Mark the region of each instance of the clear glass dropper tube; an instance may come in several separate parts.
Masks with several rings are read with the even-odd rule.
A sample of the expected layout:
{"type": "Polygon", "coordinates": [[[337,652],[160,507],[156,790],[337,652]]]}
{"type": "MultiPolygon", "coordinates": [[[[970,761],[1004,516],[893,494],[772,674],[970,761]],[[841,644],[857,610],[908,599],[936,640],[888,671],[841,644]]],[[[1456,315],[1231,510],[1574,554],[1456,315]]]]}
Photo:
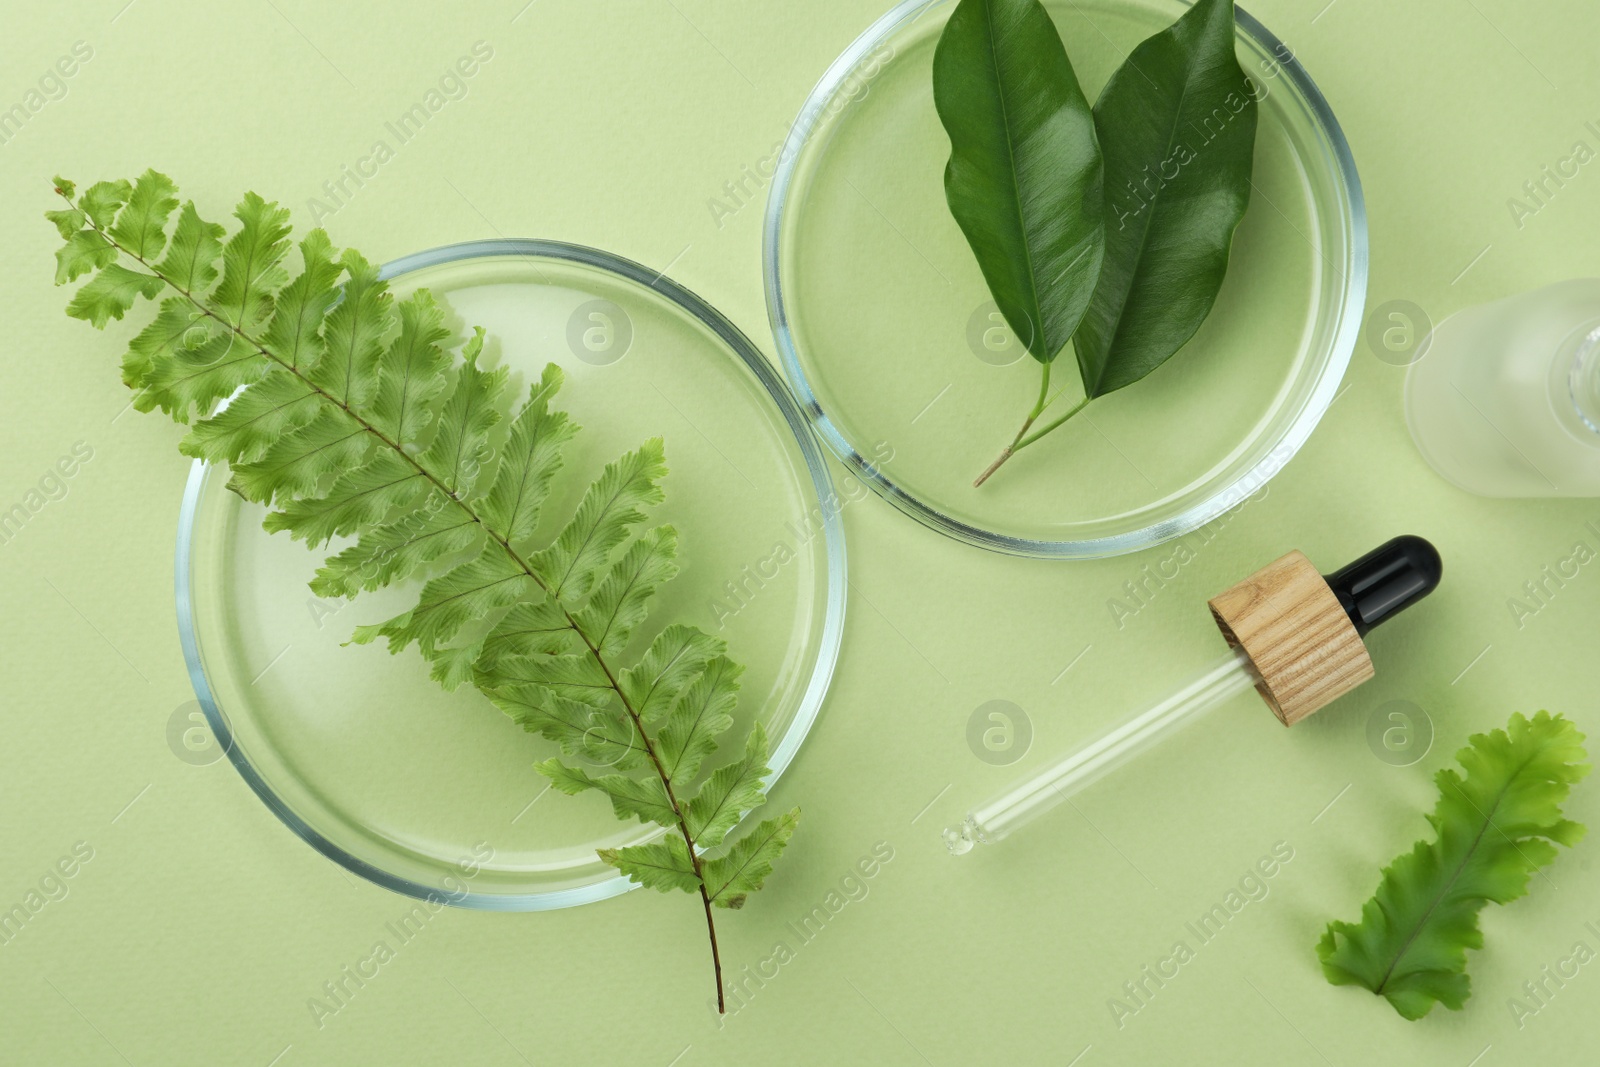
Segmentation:
{"type": "Polygon", "coordinates": [[[944,840],[952,855],[964,855],[976,845],[997,842],[1126,762],[1172,736],[1224,701],[1255,686],[1259,678],[1245,653],[1236,649],[1153,705],[1136,712],[1108,730],[1042,768],[995,799],[973,810],[960,825],[943,830],[944,840]]]}

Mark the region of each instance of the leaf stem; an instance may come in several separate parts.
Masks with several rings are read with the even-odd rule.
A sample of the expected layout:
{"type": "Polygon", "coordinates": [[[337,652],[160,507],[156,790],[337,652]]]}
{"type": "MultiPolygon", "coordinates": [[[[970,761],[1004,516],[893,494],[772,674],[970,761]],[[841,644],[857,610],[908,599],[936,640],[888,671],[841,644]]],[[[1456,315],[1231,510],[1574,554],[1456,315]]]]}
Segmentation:
{"type": "Polygon", "coordinates": [[[1024,438],[1014,446],[1013,451],[1019,450],[1037,441],[1068,421],[1085,408],[1090,402],[1092,398],[1087,396],[1058,418],[1024,438]]]}
{"type": "MultiPolygon", "coordinates": [[[[505,551],[507,555],[560,609],[568,627],[577,635],[607,678],[608,683],[630,719],[663,786],[687,848],[703,902],[717,988],[718,1012],[726,1012],[720,958],[710,896],[705,884],[702,866],[688,823],[654,743],[644,728],[644,721],[623,692],[611,668],[599,650],[541,578],[504,537],[495,531],[474,509],[394,441],[336,397],[309,380],[299,367],[279,358],[241,328],[213,312],[193,292],[175,283],[139,254],[121,244],[90,218],[87,225],[118,251],[138,262],[202,313],[217,322],[263,356],[297,378],[326,401],[340,408],[367,432],[398,455],[436,487],[505,551]]],[[[56,190],[70,206],[76,206],[60,189],[56,190]]]]}
{"type": "Polygon", "coordinates": [[[1052,363],[1043,363],[1039,396],[1034,406],[1011,442],[973,483],[974,488],[980,487],[1017,452],[1038,440],[1060,426],[1084,409],[1092,398],[1087,396],[1066,413],[1041,429],[1029,434],[1030,430],[1042,414],[1065,391],[1065,387],[1054,395],[1049,395],[1050,372],[1052,363]]]}

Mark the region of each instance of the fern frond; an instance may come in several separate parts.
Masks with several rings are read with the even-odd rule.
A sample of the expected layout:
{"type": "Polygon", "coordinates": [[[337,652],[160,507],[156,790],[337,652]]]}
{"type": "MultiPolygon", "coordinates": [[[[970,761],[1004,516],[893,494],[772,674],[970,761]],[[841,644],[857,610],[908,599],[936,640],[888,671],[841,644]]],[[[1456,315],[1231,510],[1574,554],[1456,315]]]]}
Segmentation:
{"type": "Polygon", "coordinates": [[[166,280],[175,290],[197,301],[206,297],[219,272],[217,264],[222,254],[222,240],[227,232],[222,225],[204,221],[199,216],[192,202],[186,202],[180,210],[178,222],[167,248],[167,255],[154,269],[154,273],[166,280]]]}
{"type": "Polygon", "coordinates": [[[675,789],[684,788],[694,780],[702,763],[717,747],[717,737],[733,725],[732,712],[737,702],[741,666],[719,654],[707,662],[698,675],[674,702],[668,720],[658,734],[659,748],[664,770],[675,789]]]}
{"type": "Polygon", "coordinates": [[[438,428],[429,447],[418,463],[451,496],[468,503],[476,500],[485,469],[490,460],[489,434],[502,418],[498,406],[508,377],[505,367],[483,372],[477,365],[484,341],[484,332],[478,327],[463,350],[464,359],[457,371],[454,389],[438,417],[438,428]]]}
{"type": "Polygon", "coordinates": [[[776,819],[765,821],[738,841],[726,854],[703,864],[703,878],[711,902],[714,906],[732,909],[742,908],[751,893],[759,890],[791,838],[800,816],[800,808],[795,808],[776,819]]]}
{"type": "Polygon", "coordinates": [[[636,664],[623,672],[619,679],[620,690],[642,722],[652,722],[668,709],[681,691],[700,674],[711,660],[726,650],[725,642],[691,626],[673,625],[661,632],[636,664]]]}
{"type": "Polygon", "coordinates": [[[557,599],[568,605],[581,605],[598,580],[613,550],[628,536],[629,528],[646,518],[641,508],[659,503],[664,498],[657,482],[666,474],[660,437],[606,466],[600,478],[589,488],[572,519],[549,547],[528,558],[531,568],[557,599]]]}
{"type": "Polygon", "coordinates": [[[151,169],[146,171],[135,183],[125,205],[117,213],[110,231],[110,239],[137,259],[150,260],[160,255],[168,242],[165,231],[170,214],[178,208],[177,189],[169,178],[151,169]]]}
{"type": "Polygon", "coordinates": [[[664,892],[675,890],[696,891],[704,885],[687,847],[680,837],[670,836],[662,841],[640,846],[598,850],[599,857],[638,884],[664,892]]]}
{"type": "Polygon", "coordinates": [[[1458,1011],[1470,994],[1465,951],[1483,947],[1478,915],[1487,903],[1504,904],[1525,894],[1532,873],[1556,859],[1556,844],[1571,846],[1581,838],[1585,828],[1561,816],[1571,786],[1588,774],[1582,736],[1569,720],[1541,711],[1531,719],[1515,713],[1505,729],[1474,735],[1456,757],[1467,775],[1445,768],[1435,776],[1441,795],[1429,818],[1436,840],[1421,841],[1383,870],[1377,892],[1363,906],[1360,922],[1331,922],[1316,947],[1329,983],[1360,985],[1385,998],[1406,1019],[1421,1019],[1437,1003],[1458,1011]]]}
{"type": "Polygon", "coordinates": [[[749,733],[741,756],[707,772],[705,765],[733,724],[740,671],[721,640],[688,625],[664,625],[640,653],[629,655],[659,589],[677,573],[678,534],[671,526],[638,529],[663,495],[664,449],[658,438],[608,464],[559,531],[543,545],[533,543],[567,446],[579,429],[551,405],[563,382],[559,368],[548,366],[503,430],[508,372],[483,367],[486,334],[477,328],[454,357],[442,309],[426,290],[396,302],[375,266],[353,249],[337,253],[325,232],[314,229],[298,242],[300,269],[291,281],[284,263],[291,245],[288,211],[250,192],[237,206],[233,233],[204,219],[165,176],[149,170],[136,182],[99,182],[83,192],[59,177],[54,185],[67,207],[46,213],[64,241],[55,261],[58,284],[87,277],[67,311],[101,329],[143,299],[165,298],[123,356],[122,375],[143,412],[158,407],[189,428],[181,451],[231,468],[230,489],[272,508],[263,525],[315,546],[345,535],[356,539],[326,559],[310,585],[319,595],[350,597],[433,571],[412,608],[384,622],[358,627],[355,643],[385,638],[392,653],[416,644],[446,688],[471,683],[524,729],[554,741],[566,758],[602,768],[598,773],[557,758],[536,765],[562,793],[604,793],[617,815],[667,827],[662,840],[599,854],[637,884],[701,894],[721,991],[712,906],[738,907],[763,881],[793,830],[798,811],[764,823],[735,842],[728,835],[764,798],[768,742],[759,724],[749,733]]]}
{"type": "Polygon", "coordinates": [[[717,770],[703,783],[697,793],[684,807],[684,816],[691,838],[698,847],[709,848],[718,845],[746,812],[765,802],[763,783],[770,771],[766,764],[768,752],[764,728],[757,722],[748,737],[744,757],[717,770]]]}
{"type": "Polygon", "coordinates": [[[331,241],[323,230],[315,229],[299,245],[303,266],[302,272],[276,295],[274,311],[264,337],[264,347],[279,362],[286,363],[291,370],[316,365],[325,354],[325,344],[321,333],[324,319],[338,297],[336,286],[340,275],[340,267],[334,263],[331,241]]]}
{"type": "Polygon", "coordinates": [[[642,779],[619,774],[607,774],[596,777],[579,768],[569,766],[554,758],[535,765],[539,772],[549,778],[556,789],[571,796],[590,789],[605,793],[610,799],[617,817],[625,819],[635,817],[642,821],[670,828],[677,826],[678,816],[659,779],[642,779]]]}
{"type": "Polygon", "coordinates": [[[533,534],[553,479],[562,464],[562,448],[579,430],[564,413],[548,407],[564,378],[558,366],[549,363],[513,421],[497,476],[479,510],[486,525],[500,532],[507,544],[520,547],[533,534]]]}
{"type": "Polygon", "coordinates": [[[434,420],[436,403],[448,386],[447,373],[452,359],[442,346],[449,335],[443,324],[443,312],[428,291],[422,289],[398,305],[400,324],[399,336],[383,359],[383,370],[372,407],[372,422],[377,431],[400,446],[416,445],[434,420]]]}
{"type": "Polygon", "coordinates": [[[254,193],[247,193],[233,214],[241,221],[241,228],[222,245],[223,270],[221,279],[211,299],[212,309],[226,325],[238,331],[248,331],[259,325],[273,310],[275,292],[288,276],[281,263],[289,247],[289,211],[274,203],[267,202],[254,193]]]}

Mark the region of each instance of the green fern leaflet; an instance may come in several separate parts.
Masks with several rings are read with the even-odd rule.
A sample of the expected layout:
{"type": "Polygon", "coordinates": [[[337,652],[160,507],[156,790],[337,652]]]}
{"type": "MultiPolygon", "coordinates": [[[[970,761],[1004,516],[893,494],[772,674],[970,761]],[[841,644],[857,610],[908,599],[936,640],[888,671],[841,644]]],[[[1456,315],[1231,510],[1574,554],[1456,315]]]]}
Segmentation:
{"type": "Polygon", "coordinates": [[[135,182],[99,182],[78,195],[72,183],[55,179],[64,208],[45,213],[65,242],[56,255],[58,285],[87,276],[66,311],[98,328],[124,317],[140,298],[161,301],[124,356],[121,372],[139,411],[159,409],[189,427],[181,452],[231,469],[230,489],[271,509],[264,526],[319,547],[336,536],[355,542],[327,559],[311,584],[318,596],[353,597],[430,571],[416,605],[396,617],[357,629],[355,642],[383,639],[395,654],[415,644],[443,686],[474,685],[523,728],[554,741],[565,755],[605,766],[599,775],[557,757],[535,765],[562,792],[600,791],[620,817],[666,828],[657,842],[598,853],[638,885],[698,893],[704,906],[721,1007],[723,995],[712,908],[738,908],[761,885],[794,830],[798,809],[728,839],[747,812],[763,803],[769,746],[758,723],[735,758],[701,773],[732,727],[740,673],[721,640],[687,625],[664,625],[644,653],[630,663],[623,652],[647,621],[653,596],[676,572],[677,532],[667,525],[641,530],[667,471],[658,438],[610,463],[553,540],[539,545],[533,535],[576,428],[553,404],[563,377],[552,363],[513,412],[506,370],[481,367],[482,329],[452,355],[442,309],[425,289],[396,302],[375,266],[353,250],[337,251],[319,228],[298,241],[299,272],[291,279],[289,212],[251,192],[238,204],[234,232],[202,219],[167,177],[149,170],[135,182]]]}
{"type": "Polygon", "coordinates": [[[1399,1014],[1412,1021],[1426,1015],[1437,1002],[1458,1011],[1470,994],[1465,951],[1483,947],[1477,915],[1487,903],[1504,904],[1525,894],[1532,873],[1556,859],[1556,845],[1572,846],[1583,836],[1584,827],[1561,816],[1571,786],[1588,774],[1582,736],[1569,720],[1541,711],[1531,719],[1514,713],[1505,729],[1472,736],[1456,756],[1466,775],[1444,768],[1435,777],[1441,796],[1429,818],[1436,840],[1421,841],[1383,870],[1378,890],[1362,909],[1360,922],[1331,922],[1316,947],[1326,977],[1330,983],[1358,985],[1386,998],[1399,1014]]]}

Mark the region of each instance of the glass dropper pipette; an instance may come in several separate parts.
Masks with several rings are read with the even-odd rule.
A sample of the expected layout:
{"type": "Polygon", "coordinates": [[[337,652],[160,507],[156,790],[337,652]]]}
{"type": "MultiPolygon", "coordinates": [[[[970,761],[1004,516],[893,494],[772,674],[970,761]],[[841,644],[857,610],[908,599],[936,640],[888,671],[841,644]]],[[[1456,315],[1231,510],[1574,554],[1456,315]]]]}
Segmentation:
{"type": "Polygon", "coordinates": [[[1229,653],[1172,692],[1031,774],[986,804],[972,810],[961,823],[942,832],[951,854],[964,855],[976,845],[999,841],[1080,790],[1176,733],[1214,708],[1253,686],[1285,726],[1294,724],[1374,676],[1363,638],[1372,628],[1434,591],[1443,567],[1434,547],[1418,536],[1397,537],[1324,579],[1300,552],[1291,552],[1210,601],[1213,616],[1229,645],[1229,653]]]}

